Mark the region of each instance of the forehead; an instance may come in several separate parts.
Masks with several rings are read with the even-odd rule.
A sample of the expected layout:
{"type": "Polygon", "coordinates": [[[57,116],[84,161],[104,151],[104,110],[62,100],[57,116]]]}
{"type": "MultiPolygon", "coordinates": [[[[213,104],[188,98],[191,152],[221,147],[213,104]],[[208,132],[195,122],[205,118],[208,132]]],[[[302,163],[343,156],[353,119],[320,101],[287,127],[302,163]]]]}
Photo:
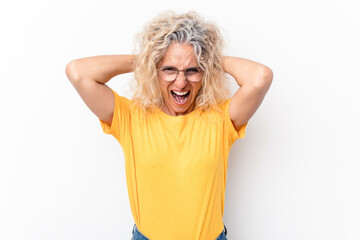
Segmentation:
{"type": "Polygon", "coordinates": [[[167,50],[164,55],[161,61],[161,65],[165,66],[173,66],[182,68],[183,67],[193,66],[197,66],[197,59],[196,59],[193,46],[191,44],[183,43],[172,43],[167,50]]]}

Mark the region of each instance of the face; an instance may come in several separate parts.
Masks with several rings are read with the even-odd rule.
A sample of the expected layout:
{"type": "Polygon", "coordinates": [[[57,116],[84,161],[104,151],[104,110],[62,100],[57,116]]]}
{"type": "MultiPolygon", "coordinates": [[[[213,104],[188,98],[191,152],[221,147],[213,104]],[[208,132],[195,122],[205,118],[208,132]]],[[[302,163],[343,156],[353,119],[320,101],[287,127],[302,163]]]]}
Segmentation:
{"type": "MultiPolygon", "coordinates": [[[[188,81],[184,73],[181,70],[175,80],[170,82],[161,79],[158,72],[158,79],[164,102],[162,110],[166,113],[173,116],[184,115],[190,113],[195,107],[195,99],[197,94],[201,87],[201,81],[197,82],[192,82],[188,81]]],[[[165,66],[170,67],[174,67],[180,70],[186,69],[192,67],[199,67],[197,60],[194,54],[193,46],[189,44],[181,43],[173,43],[168,49],[160,62],[157,67],[159,68],[165,66]]],[[[201,78],[203,73],[201,71],[201,78]]]]}

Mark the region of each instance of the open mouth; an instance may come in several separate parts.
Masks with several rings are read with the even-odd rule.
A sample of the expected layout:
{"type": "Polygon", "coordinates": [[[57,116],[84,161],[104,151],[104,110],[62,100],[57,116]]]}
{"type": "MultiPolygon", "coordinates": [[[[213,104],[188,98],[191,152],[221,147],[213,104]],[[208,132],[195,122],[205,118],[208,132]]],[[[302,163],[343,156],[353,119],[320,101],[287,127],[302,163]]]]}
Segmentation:
{"type": "Polygon", "coordinates": [[[177,104],[185,104],[187,101],[190,94],[190,90],[182,92],[175,91],[171,90],[171,93],[174,99],[177,104]]]}

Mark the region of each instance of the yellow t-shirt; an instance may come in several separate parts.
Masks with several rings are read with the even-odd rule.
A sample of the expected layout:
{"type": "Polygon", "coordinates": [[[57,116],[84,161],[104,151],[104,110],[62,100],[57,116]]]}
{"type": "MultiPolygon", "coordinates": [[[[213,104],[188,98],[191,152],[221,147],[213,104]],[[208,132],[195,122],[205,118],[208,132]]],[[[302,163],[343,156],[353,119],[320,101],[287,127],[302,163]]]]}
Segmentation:
{"type": "Polygon", "coordinates": [[[156,111],[145,116],[132,102],[113,91],[115,99],[115,107],[111,126],[99,119],[104,133],[112,134],[122,146],[125,156],[125,166],[128,191],[132,214],[139,231],[152,240],[213,240],[223,231],[223,217],[228,157],[231,146],[237,138],[245,137],[245,124],[239,131],[235,130],[229,117],[228,108],[230,99],[218,107],[223,111],[212,110],[210,113],[196,110],[186,115],[176,117],[168,115],[160,110],[156,111]]]}

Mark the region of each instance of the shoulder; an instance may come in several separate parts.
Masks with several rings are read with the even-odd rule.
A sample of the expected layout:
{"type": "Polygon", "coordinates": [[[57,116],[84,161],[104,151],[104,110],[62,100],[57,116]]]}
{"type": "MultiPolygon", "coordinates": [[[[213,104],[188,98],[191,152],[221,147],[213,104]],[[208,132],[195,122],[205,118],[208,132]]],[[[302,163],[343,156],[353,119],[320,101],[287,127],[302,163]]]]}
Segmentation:
{"type": "Polygon", "coordinates": [[[224,101],[217,105],[217,107],[223,111],[224,111],[228,110],[231,99],[232,98],[229,98],[225,100],[224,101]]]}
{"type": "Polygon", "coordinates": [[[231,99],[232,98],[227,98],[229,99],[226,99],[217,104],[217,105],[210,110],[210,111],[223,117],[227,115],[225,114],[228,114],[229,106],[231,99]]]}
{"type": "Polygon", "coordinates": [[[132,100],[129,99],[123,96],[120,96],[115,90],[111,89],[113,93],[115,101],[121,102],[129,105],[131,104],[132,100]]]}
{"type": "Polygon", "coordinates": [[[209,119],[212,121],[216,120],[217,121],[224,121],[227,117],[229,114],[228,115],[229,104],[231,99],[230,98],[222,101],[216,105],[212,107],[208,110],[199,110],[200,114],[198,115],[201,115],[202,119],[209,119]]]}

